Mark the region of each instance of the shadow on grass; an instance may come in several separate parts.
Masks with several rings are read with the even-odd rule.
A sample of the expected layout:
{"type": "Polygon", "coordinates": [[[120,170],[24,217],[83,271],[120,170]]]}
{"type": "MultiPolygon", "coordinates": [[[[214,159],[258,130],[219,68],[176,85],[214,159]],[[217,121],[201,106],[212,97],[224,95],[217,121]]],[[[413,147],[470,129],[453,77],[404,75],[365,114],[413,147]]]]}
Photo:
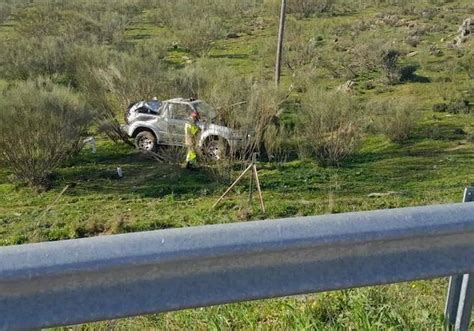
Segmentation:
{"type": "Polygon", "coordinates": [[[237,53],[239,54],[225,54],[211,55],[209,56],[210,58],[221,59],[225,58],[230,59],[248,59],[249,57],[249,55],[247,54],[237,53]]]}
{"type": "Polygon", "coordinates": [[[58,171],[60,179],[55,186],[71,185],[69,190],[65,194],[78,196],[94,194],[115,195],[131,195],[150,198],[160,198],[171,194],[179,196],[206,194],[220,186],[210,172],[206,169],[189,170],[183,169],[178,165],[163,164],[149,158],[125,146],[107,146],[98,149],[98,154],[93,154],[89,151],[84,151],[67,166],[58,171]],[[117,174],[117,166],[123,170],[123,178],[119,178],[117,174]]]}
{"type": "Polygon", "coordinates": [[[151,38],[151,34],[147,33],[137,33],[139,34],[134,34],[133,36],[133,40],[144,40],[149,39],[151,38]]]}
{"type": "Polygon", "coordinates": [[[465,138],[466,134],[460,125],[452,123],[434,123],[429,125],[425,125],[417,130],[415,134],[418,139],[427,138],[440,141],[451,141],[463,139],[465,138]]]}
{"type": "Polygon", "coordinates": [[[132,195],[147,198],[160,198],[170,195],[181,196],[205,194],[219,187],[218,183],[212,179],[208,172],[204,169],[190,171],[176,166],[164,165],[157,163],[150,165],[145,163],[133,165],[129,163],[121,167],[123,171],[123,178],[119,178],[116,172],[115,168],[99,169],[95,167],[82,167],[76,171],[62,172],[62,183],[71,185],[72,189],[68,190],[68,194],[73,195],[86,195],[93,194],[116,195],[132,195]]]}
{"type": "Polygon", "coordinates": [[[409,82],[424,83],[430,83],[431,81],[431,79],[427,77],[415,74],[411,74],[411,75],[402,78],[401,81],[403,83],[409,82]]]}

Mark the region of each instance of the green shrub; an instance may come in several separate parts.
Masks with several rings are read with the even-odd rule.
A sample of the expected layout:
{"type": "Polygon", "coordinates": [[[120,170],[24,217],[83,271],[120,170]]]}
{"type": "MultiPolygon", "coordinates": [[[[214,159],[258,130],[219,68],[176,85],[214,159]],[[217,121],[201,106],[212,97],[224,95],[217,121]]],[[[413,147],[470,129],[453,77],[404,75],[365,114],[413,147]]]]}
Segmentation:
{"type": "Polygon", "coordinates": [[[9,4],[4,3],[0,3],[0,24],[6,21],[9,17],[11,13],[11,9],[9,4]]]}
{"type": "Polygon", "coordinates": [[[466,114],[470,113],[470,105],[469,100],[461,99],[457,99],[459,100],[453,100],[447,107],[447,112],[455,114],[466,114]]]}
{"type": "Polygon", "coordinates": [[[334,9],[335,0],[291,0],[293,1],[288,1],[287,8],[288,13],[296,15],[300,17],[309,17],[316,14],[327,13],[332,13],[333,7],[334,9]]]}
{"type": "Polygon", "coordinates": [[[458,64],[463,71],[467,74],[470,79],[474,79],[474,51],[471,50],[468,54],[466,54],[459,60],[459,64],[458,64]]]}
{"type": "Polygon", "coordinates": [[[254,1],[248,0],[240,2],[232,2],[220,0],[178,0],[174,1],[162,1],[156,4],[156,10],[148,15],[152,21],[160,25],[165,26],[174,34],[180,46],[186,49],[195,55],[199,56],[206,55],[215,40],[225,37],[229,31],[229,27],[224,20],[239,16],[243,16],[249,10],[255,7],[254,1]]]}
{"type": "Polygon", "coordinates": [[[421,42],[421,40],[420,36],[416,35],[409,35],[405,40],[405,42],[409,45],[413,47],[417,47],[421,42]]]}
{"type": "Polygon", "coordinates": [[[234,70],[227,66],[222,62],[215,60],[200,59],[183,70],[175,72],[172,78],[171,94],[186,97],[194,96],[204,100],[214,107],[217,114],[218,121],[222,124],[237,128],[241,126],[242,122],[242,114],[246,111],[249,97],[251,94],[252,80],[241,76],[234,70]]]}
{"type": "MultiPolygon", "coordinates": [[[[71,84],[76,88],[76,77],[70,75],[79,72],[75,66],[74,60],[78,57],[75,51],[82,48],[96,49],[101,47],[111,49],[110,45],[118,46],[124,44],[125,29],[131,21],[141,10],[136,6],[135,1],[102,3],[98,2],[79,2],[69,1],[52,3],[44,1],[15,11],[13,29],[16,37],[3,40],[2,47],[0,47],[0,76],[12,80],[33,78],[39,76],[45,76],[52,77],[54,81],[67,85],[71,84]]],[[[90,59],[98,53],[94,52],[90,59]]]]}
{"type": "Polygon", "coordinates": [[[367,106],[370,112],[375,115],[375,123],[378,131],[388,137],[391,141],[399,143],[408,140],[417,124],[417,120],[419,116],[417,112],[417,107],[415,101],[410,99],[399,100],[391,99],[390,100],[370,102],[367,106]]]}
{"type": "Polygon", "coordinates": [[[323,165],[338,165],[346,158],[354,153],[359,141],[359,115],[357,102],[351,97],[339,92],[326,92],[322,90],[313,90],[305,96],[302,106],[302,111],[298,128],[300,138],[305,150],[309,149],[319,162],[323,165]]]}
{"type": "Polygon", "coordinates": [[[269,161],[279,163],[285,162],[291,156],[292,152],[295,152],[293,146],[291,145],[293,138],[294,134],[289,129],[284,126],[278,126],[270,125],[266,131],[264,137],[264,144],[265,150],[268,156],[269,161]]]}
{"type": "Polygon", "coordinates": [[[306,31],[305,26],[295,19],[288,19],[288,25],[286,34],[284,62],[289,69],[294,72],[298,70],[306,71],[307,68],[315,65],[321,56],[319,53],[322,45],[322,41],[315,38],[308,38],[305,33],[306,31]]]}
{"type": "Polygon", "coordinates": [[[256,151],[261,152],[265,144],[265,138],[273,139],[271,135],[266,135],[267,130],[273,125],[277,125],[278,119],[281,112],[281,106],[285,99],[285,97],[282,90],[274,86],[273,82],[258,82],[253,84],[244,112],[239,115],[238,124],[244,135],[251,135],[247,142],[247,151],[252,152],[256,151]]]}
{"type": "Polygon", "coordinates": [[[448,105],[445,103],[437,103],[432,106],[432,110],[436,112],[446,112],[448,108],[448,105]]]}
{"type": "Polygon", "coordinates": [[[95,110],[98,127],[113,140],[129,142],[128,136],[121,129],[120,125],[123,120],[124,113],[129,105],[140,100],[149,99],[155,96],[162,98],[168,97],[168,75],[162,58],[165,53],[159,44],[154,45],[146,43],[138,44],[129,54],[125,53],[111,52],[104,54],[97,64],[90,63],[86,53],[77,61],[84,64],[75,76],[78,80],[77,84],[86,97],[95,110]],[[108,64],[103,63],[103,59],[108,59],[108,64]]]}
{"type": "Polygon", "coordinates": [[[38,4],[19,10],[15,16],[16,25],[15,26],[16,30],[24,37],[40,40],[46,37],[61,37],[65,43],[74,42],[82,42],[111,44],[122,40],[124,31],[132,18],[140,12],[139,8],[126,2],[121,4],[115,3],[113,7],[108,4],[98,2],[96,3],[81,4],[80,2],[64,2],[60,3],[48,3],[38,4]]]}
{"type": "Polygon", "coordinates": [[[45,37],[41,39],[31,38],[21,38],[8,40],[4,42],[0,48],[0,72],[3,77],[12,80],[33,78],[42,75],[53,76],[63,71],[65,62],[66,48],[64,41],[56,37],[45,37]]]}
{"type": "Polygon", "coordinates": [[[387,80],[391,84],[398,83],[401,78],[400,70],[399,69],[398,62],[400,55],[400,51],[393,49],[384,49],[380,55],[379,66],[383,71],[387,80]]]}
{"type": "Polygon", "coordinates": [[[229,31],[224,27],[222,19],[218,17],[207,15],[195,15],[188,18],[179,16],[175,17],[174,25],[182,27],[180,29],[176,29],[175,33],[181,45],[192,53],[199,56],[206,55],[209,51],[212,45],[213,41],[224,37],[229,31]],[[190,26],[190,29],[183,29],[184,26],[190,26]]]}
{"type": "Polygon", "coordinates": [[[18,180],[40,188],[48,188],[52,172],[66,160],[79,150],[83,136],[85,135],[87,126],[91,119],[90,113],[81,99],[68,89],[54,85],[50,81],[38,80],[20,83],[5,92],[0,102],[0,154],[5,165],[10,168],[18,180]]]}

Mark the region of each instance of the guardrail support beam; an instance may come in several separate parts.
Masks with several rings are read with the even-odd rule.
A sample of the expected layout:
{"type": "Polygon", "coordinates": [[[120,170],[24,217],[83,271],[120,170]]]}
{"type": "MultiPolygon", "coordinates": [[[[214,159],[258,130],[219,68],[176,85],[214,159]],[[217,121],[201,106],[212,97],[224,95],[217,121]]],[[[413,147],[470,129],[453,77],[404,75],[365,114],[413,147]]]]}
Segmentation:
{"type": "MultiPolygon", "coordinates": [[[[445,327],[449,330],[464,331],[468,330],[470,322],[474,293],[474,274],[466,274],[462,275],[455,275],[450,277],[449,282],[445,310],[445,327]]],[[[465,188],[463,202],[474,202],[474,187],[465,188]]]]}
{"type": "Polygon", "coordinates": [[[465,274],[463,276],[461,288],[460,293],[459,305],[458,307],[455,326],[455,330],[459,330],[461,331],[468,330],[470,322],[473,303],[474,288],[474,284],[473,280],[474,274],[465,274]]]}

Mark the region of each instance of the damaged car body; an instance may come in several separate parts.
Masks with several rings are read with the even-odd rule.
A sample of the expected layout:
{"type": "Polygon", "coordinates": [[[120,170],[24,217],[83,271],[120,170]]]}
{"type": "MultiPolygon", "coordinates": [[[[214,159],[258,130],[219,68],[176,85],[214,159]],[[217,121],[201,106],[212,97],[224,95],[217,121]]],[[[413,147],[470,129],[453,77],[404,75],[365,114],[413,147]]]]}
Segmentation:
{"type": "Polygon", "coordinates": [[[193,111],[198,111],[201,116],[201,120],[198,124],[201,130],[198,146],[206,157],[217,160],[224,158],[232,152],[239,150],[243,144],[243,139],[240,133],[228,127],[220,125],[214,123],[216,115],[211,106],[201,100],[177,98],[164,101],[147,102],[143,101],[130,106],[125,117],[127,124],[122,127],[129,137],[133,138],[136,146],[139,150],[153,152],[159,146],[185,146],[185,124],[189,119],[193,111]]]}

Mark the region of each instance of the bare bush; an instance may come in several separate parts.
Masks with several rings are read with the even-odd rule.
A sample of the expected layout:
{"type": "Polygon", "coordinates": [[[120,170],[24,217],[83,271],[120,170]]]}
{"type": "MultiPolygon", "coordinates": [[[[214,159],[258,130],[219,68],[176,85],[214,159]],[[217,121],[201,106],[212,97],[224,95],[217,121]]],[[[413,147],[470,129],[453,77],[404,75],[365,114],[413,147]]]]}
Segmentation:
{"type": "Polygon", "coordinates": [[[244,1],[240,4],[233,2],[209,0],[200,1],[194,0],[178,0],[176,1],[164,1],[157,3],[156,9],[158,14],[154,13],[149,15],[152,20],[161,25],[168,27],[174,34],[180,46],[188,50],[195,55],[200,56],[207,54],[211,47],[214,40],[222,38],[228,34],[228,27],[224,22],[225,18],[229,18],[235,15],[243,14],[247,9],[252,8],[252,1],[244,1]],[[199,14],[196,13],[196,8],[199,8],[199,14]]]}
{"type": "Polygon", "coordinates": [[[282,104],[286,97],[273,83],[255,81],[251,79],[239,78],[236,72],[230,69],[224,69],[220,66],[216,66],[214,62],[201,61],[196,64],[176,73],[176,76],[172,80],[170,89],[177,95],[187,97],[194,96],[208,101],[214,108],[217,114],[217,119],[219,123],[241,131],[244,136],[250,135],[251,139],[247,141],[247,150],[252,151],[260,150],[264,141],[265,130],[277,120],[282,104]]]}
{"type": "Polygon", "coordinates": [[[398,62],[400,55],[400,51],[393,49],[383,49],[380,57],[379,64],[380,68],[384,71],[387,81],[391,84],[398,83],[401,78],[399,70],[398,62]]]}
{"type": "Polygon", "coordinates": [[[471,50],[470,52],[466,54],[460,59],[459,60],[458,64],[461,69],[462,70],[467,74],[470,79],[474,79],[474,51],[471,50]]]}
{"type": "Polygon", "coordinates": [[[331,13],[335,3],[335,0],[293,0],[288,2],[288,13],[292,14],[296,14],[297,16],[304,17],[309,17],[316,14],[327,13],[331,13]]]}
{"type": "Polygon", "coordinates": [[[474,94],[473,92],[474,90],[471,91],[467,90],[463,91],[456,87],[452,86],[446,86],[445,84],[437,85],[436,91],[438,96],[442,97],[443,103],[433,104],[433,110],[440,112],[447,112],[455,114],[459,113],[464,114],[472,113],[472,107],[469,101],[470,97],[474,94]]]}
{"type": "Polygon", "coordinates": [[[11,80],[33,78],[39,76],[50,76],[54,81],[76,87],[75,77],[71,77],[70,73],[78,73],[69,71],[71,65],[77,57],[74,51],[80,48],[96,49],[100,46],[123,43],[125,30],[131,21],[140,11],[135,1],[116,2],[113,7],[108,4],[97,2],[76,2],[72,1],[58,2],[38,1],[35,5],[16,10],[13,15],[15,23],[12,27],[19,38],[9,38],[4,40],[0,49],[0,74],[4,77],[11,80]]]}
{"type": "Polygon", "coordinates": [[[335,48],[337,51],[331,58],[326,60],[323,64],[336,78],[353,79],[367,74],[367,72],[378,72],[382,74],[382,81],[387,84],[391,85],[400,83],[405,81],[416,80],[423,82],[430,80],[425,77],[416,76],[415,72],[418,68],[418,64],[411,64],[404,66],[400,64],[400,59],[406,52],[406,47],[396,41],[389,43],[372,33],[358,36],[353,40],[344,39],[337,42],[335,48]]]}
{"type": "Polygon", "coordinates": [[[145,154],[151,156],[155,160],[161,163],[175,165],[180,165],[184,164],[186,156],[186,148],[182,146],[174,145],[160,145],[155,152],[142,152],[145,154]]]}
{"type": "Polygon", "coordinates": [[[65,58],[66,51],[64,42],[58,38],[54,37],[45,37],[41,39],[29,38],[22,38],[7,40],[3,43],[0,49],[0,72],[3,77],[13,80],[18,79],[25,79],[42,75],[52,76],[64,70],[65,58]]]}
{"type": "Polygon", "coordinates": [[[221,162],[207,162],[211,167],[212,173],[216,175],[222,180],[228,180],[232,178],[233,171],[237,165],[247,162],[252,156],[255,153],[259,154],[261,159],[275,159],[282,160],[285,151],[282,142],[283,137],[278,125],[278,119],[281,113],[281,106],[286,97],[282,92],[271,83],[256,82],[250,85],[251,89],[244,103],[240,103],[234,110],[227,113],[222,113],[228,118],[228,125],[238,131],[244,140],[240,150],[236,151],[231,151],[227,158],[221,162]]]}
{"type": "Polygon", "coordinates": [[[387,136],[391,141],[399,143],[403,142],[410,138],[411,135],[416,126],[419,115],[417,111],[417,107],[415,101],[411,99],[407,99],[399,100],[391,99],[389,100],[372,102],[367,105],[370,112],[375,115],[374,120],[377,130],[377,131],[387,136]]]}
{"type": "Polygon", "coordinates": [[[89,103],[95,107],[99,128],[115,141],[129,142],[129,138],[122,130],[120,125],[123,119],[123,115],[129,105],[145,98],[151,98],[155,96],[161,97],[166,95],[167,81],[166,69],[163,64],[162,59],[164,52],[160,45],[149,45],[149,47],[139,47],[130,54],[115,54],[110,60],[110,64],[106,67],[97,67],[93,65],[84,66],[79,84],[82,91],[86,92],[89,103]]]}
{"type": "Polygon", "coordinates": [[[302,107],[302,112],[300,122],[298,125],[298,131],[304,154],[309,150],[322,165],[337,165],[354,152],[359,140],[359,129],[358,122],[359,116],[357,104],[353,98],[342,93],[336,92],[327,92],[320,90],[315,90],[308,93],[305,97],[302,107]]]}
{"type": "Polygon", "coordinates": [[[305,31],[306,31],[304,25],[295,20],[289,19],[286,36],[285,49],[286,54],[284,58],[285,63],[291,71],[306,70],[310,69],[319,61],[321,56],[319,48],[322,44],[322,38],[315,37],[311,38],[306,36],[305,31]]]}
{"type": "Polygon", "coordinates": [[[259,0],[242,0],[238,1],[216,0],[163,0],[154,2],[155,7],[153,11],[147,13],[148,18],[155,23],[168,26],[173,25],[173,21],[176,16],[182,16],[188,18],[196,15],[196,8],[199,8],[199,13],[207,13],[213,16],[218,16],[227,19],[237,16],[252,15],[260,10],[259,0]]]}
{"type": "Polygon", "coordinates": [[[293,151],[292,146],[294,133],[283,125],[275,126],[277,125],[270,125],[266,131],[264,137],[264,145],[269,161],[278,163],[282,163],[287,161],[293,151]]]}
{"type": "Polygon", "coordinates": [[[6,92],[1,102],[0,123],[0,154],[4,162],[11,170],[19,180],[40,188],[47,188],[50,184],[49,177],[51,173],[67,159],[79,150],[82,140],[91,117],[83,101],[68,89],[51,84],[51,82],[42,80],[21,83],[6,92]]]}
{"type": "MultiPolygon", "coordinates": [[[[222,38],[228,33],[227,29],[224,26],[221,18],[208,15],[196,15],[189,19],[179,17],[180,21],[174,24],[182,28],[176,30],[176,34],[183,47],[198,56],[206,55],[209,51],[214,40],[222,38]],[[190,29],[183,29],[183,27],[187,27],[189,26],[193,27],[190,29]]],[[[178,17],[174,19],[178,20],[178,17]]]]}
{"type": "Polygon", "coordinates": [[[409,45],[413,47],[417,47],[421,42],[421,37],[417,35],[410,35],[405,38],[405,42],[409,45]]]}
{"type": "Polygon", "coordinates": [[[281,106],[287,96],[281,90],[270,83],[254,83],[249,97],[247,106],[244,114],[241,114],[239,120],[240,130],[248,136],[246,149],[248,153],[255,152],[261,152],[265,142],[265,134],[270,127],[278,124],[278,120],[281,114],[282,110],[281,106]]]}
{"type": "Polygon", "coordinates": [[[175,95],[190,96],[195,96],[207,101],[215,109],[219,123],[230,127],[237,128],[241,126],[241,120],[242,114],[247,110],[249,96],[251,95],[252,79],[243,77],[235,71],[222,63],[216,63],[216,60],[210,60],[200,59],[196,64],[187,67],[184,71],[177,72],[177,76],[173,80],[173,87],[175,95]]]}
{"type": "Polygon", "coordinates": [[[112,7],[110,3],[92,2],[86,4],[79,2],[69,2],[39,3],[34,6],[30,6],[18,11],[15,16],[16,25],[16,29],[23,37],[32,38],[39,40],[45,37],[61,37],[65,43],[73,42],[86,41],[90,43],[104,43],[108,44],[117,42],[122,40],[124,31],[134,16],[141,12],[139,6],[131,1],[123,2],[116,1],[112,7]]]}
{"type": "Polygon", "coordinates": [[[1,4],[0,5],[0,24],[6,21],[9,17],[11,13],[11,8],[9,4],[3,3],[1,4]]]}

